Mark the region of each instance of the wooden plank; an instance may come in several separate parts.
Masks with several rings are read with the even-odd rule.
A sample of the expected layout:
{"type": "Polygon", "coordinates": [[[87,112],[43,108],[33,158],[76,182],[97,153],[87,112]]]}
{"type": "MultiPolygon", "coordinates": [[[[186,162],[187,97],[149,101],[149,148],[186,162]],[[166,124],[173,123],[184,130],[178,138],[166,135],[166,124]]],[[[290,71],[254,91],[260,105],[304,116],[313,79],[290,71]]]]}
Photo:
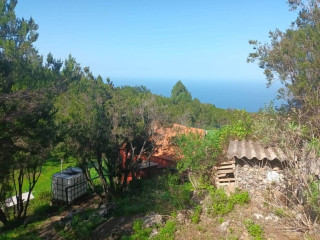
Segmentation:
{"type": "Polygon", "coordinates": [[[234,177],[224,177],[226,178],[220,177],[216,177],[216,179],[237,179],[234,177]]]}
{"type": "Polygon", "coordinates": [[[221,165],[235,164],[235,161],[227,161],[225,162],[221,162],[220,165],[223,166],[221,165]]]}
{"type": "Polygon", "coordinates": [[[216,179],[216,181],[221,182],[228,182],[235,181],[235,178],[226,178],[224,179],[216,179]]]}
{"type": "Polygon", "coordinates": [[[235,173],[234,169],[229,169],[225,170],[217,170],[217,174],[228,173],[235,173]]]}
{"type": "Polygon", "coordinates": [[[224,165],[226,166],[221,166],[217,168],[217,170],[224,169],[235,169],[235,166],[233,165],[224,165]]]}
{"type": "Polygon", "coordinates": [[[227,176],[227,174],[225,173],[218,173],[217,176],[220,177],[227,176]]]}
{"type": "Polygon", "coordinates": [[[231,183],[218,183],[217,186],[227,186],[233,184],[231,183]]]}

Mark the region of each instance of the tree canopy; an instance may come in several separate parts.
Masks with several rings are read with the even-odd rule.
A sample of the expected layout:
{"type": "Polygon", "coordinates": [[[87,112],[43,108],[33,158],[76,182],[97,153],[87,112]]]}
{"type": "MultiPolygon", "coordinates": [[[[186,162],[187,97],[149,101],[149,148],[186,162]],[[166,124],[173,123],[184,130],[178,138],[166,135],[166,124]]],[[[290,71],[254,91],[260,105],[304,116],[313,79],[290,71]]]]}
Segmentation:
{"type": "Polygon", "coordinates": [[[268,81],[269,86],[276,80],[280,80],[284,87],[279,90],[279,97],[287,101],[286,108],[296,115],[299,120],[307,124],[313,132],[319,134],[319,130],[314,127],[319,126],[320,122],[319,113],[320,115],[320,53],[320,14],[319,5],[320,1],[306,1],[290,0],[289,4],[292,10],[298,10],[298,17],[291,27],[285,31],[276,30],[270,33],[270,43],[264,44],[257,41],[249,41],[253,45],[255,51],[249,55],[248,62],[258,61],[259,66],[263,69],[268,81]]]}
{"type": "Polygon", "coordinates": [[[171,100],[172,100],[174,104],[176,104],[180,102],[189,102],[193,99],[192,98],[191,94],[180,80],[173,86],[173,87],[171,91],[171,100]]]}

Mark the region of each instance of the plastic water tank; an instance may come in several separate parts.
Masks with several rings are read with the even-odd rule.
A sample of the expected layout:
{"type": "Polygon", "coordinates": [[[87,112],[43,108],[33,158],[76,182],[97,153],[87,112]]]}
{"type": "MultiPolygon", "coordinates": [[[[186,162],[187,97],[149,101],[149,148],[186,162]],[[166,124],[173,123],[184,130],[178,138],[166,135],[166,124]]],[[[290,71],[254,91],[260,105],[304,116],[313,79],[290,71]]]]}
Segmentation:
{"type": "Polygon", "coordinates": [[[65,170],[61,172],[55,173],[52,177],[52,187],[53,199],[56,200],[63,201],[67,203],[71,203],[71,202],[85,194],[87,191],[87,184],[85,176],[81,169],[79,168],[71,167],[73,168],[68,168],[65,170]]]}

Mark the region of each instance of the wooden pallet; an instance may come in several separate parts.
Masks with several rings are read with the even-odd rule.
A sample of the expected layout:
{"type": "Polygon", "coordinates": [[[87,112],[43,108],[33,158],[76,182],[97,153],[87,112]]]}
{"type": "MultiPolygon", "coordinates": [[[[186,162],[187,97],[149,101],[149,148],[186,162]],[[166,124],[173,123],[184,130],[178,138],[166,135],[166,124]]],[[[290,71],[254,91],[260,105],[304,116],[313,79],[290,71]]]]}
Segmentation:
{"type": "Polygon", "coordinates": [[[215,179],[217,187],[223,186],[227,186],[231,184],[235,184],[235,175],[234,177],[235,171],[235,162],[233,161],[229,161],[227,162],[222,162],[219,166],[215,167],[216,173],[216,179],[215,179]]]}

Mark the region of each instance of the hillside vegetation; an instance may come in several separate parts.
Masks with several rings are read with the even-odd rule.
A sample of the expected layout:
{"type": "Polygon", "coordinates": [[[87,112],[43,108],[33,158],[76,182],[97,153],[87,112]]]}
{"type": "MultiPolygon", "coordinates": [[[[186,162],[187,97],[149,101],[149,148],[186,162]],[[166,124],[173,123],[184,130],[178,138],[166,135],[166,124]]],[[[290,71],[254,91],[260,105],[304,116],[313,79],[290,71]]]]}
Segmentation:
{"type": "Polygon", "coordinates": [[[295,23],[284,32],[277,30],[271,32],[269,45],[250,40],[255,52],[249,54],[248,62],[256,61],[265,72],[269,85],[278,80],[285,86],[279,90],[279,97],[287,102],[277,110],[272,104],[257,113],[248,113],[243,110],[220,109],[211,104],[204,104],[193,97],[180,80],[176,82],[169,98],[153,94],[143,86],[132,87],[128,86],[115,87],[112,81],[92,74],[89,67],[82,67],[71,55],[65,60],[55,59],[51,53],[43,60],[33,45],[38,37],[37,26],[33,19],[20,19],[15,16],[16,0],[0,0],[0,122],[0,239],[190,239],[319,239],[319,229],[320,121],[320,49],[320,1],[289,1],[289,6],[299,14],[295,23]],[[259,141],[267,146],[279,146],[287,157],[288,166],[285,170],[286,192],[278,193],[271,187],[258,199],[239,188],[230,193],[215,187],[213,167],[226,159],[225,154],[229,141],[234,139],[259,141]],[[157,127],[169,127],[174,123],[208,130],[206,135],[194,134],[178,135],[171,139],[171,143],[178,147],[177,158],[181,159],[175,168],[169,168],[153,178],[139,179],[137,174],[142,161],[149,160],[156,149],[157,127]],[[51,178],[53,174],[69,166],[78,166],[85,174],[88,185],[88,194],[72,206],[51,206],[51,178]],[[7,207],[4,200],[17,195],[17,204],[12,207],[7,207]],[[29,191],[28,199],[23,201],[21,195],[29,191]],[[36,199],[29,200],[32,192],[36,199]],[[133,181],[127,181],[130,175],[133,181]]]}

